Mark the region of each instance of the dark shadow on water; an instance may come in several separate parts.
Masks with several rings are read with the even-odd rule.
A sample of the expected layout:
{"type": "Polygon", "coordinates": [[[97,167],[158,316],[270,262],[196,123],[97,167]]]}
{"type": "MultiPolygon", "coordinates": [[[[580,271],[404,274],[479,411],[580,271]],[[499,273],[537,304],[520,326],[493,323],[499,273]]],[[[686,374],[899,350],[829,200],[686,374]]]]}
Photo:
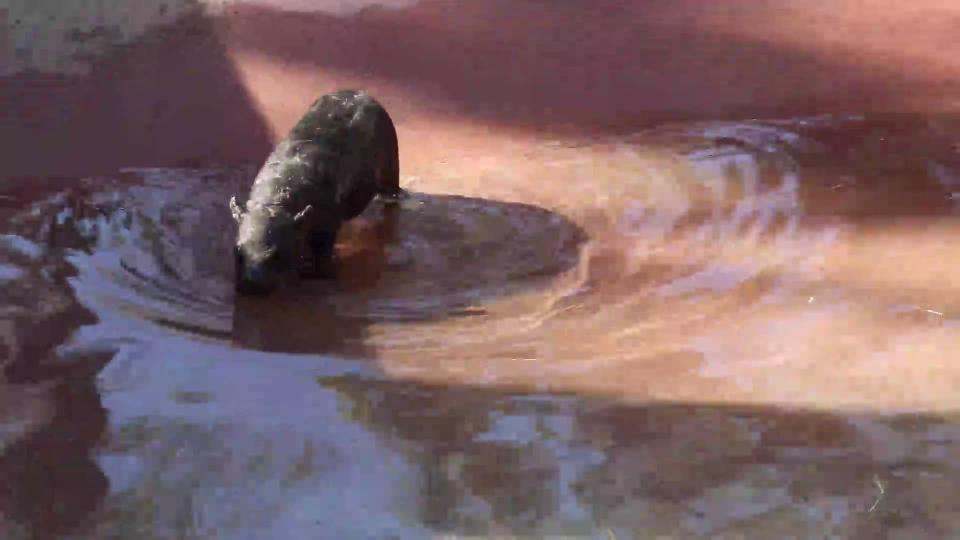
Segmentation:
{"type": "MultiPolygon", "coordinates": [[[[878,225],[908,218],[934,219],[955,217],[960,173],[960,114],[872,113],[871,114],[810,117],[765,121],[693,124],[681,148],[700,154],[691,157],[693,161],[750,155],[755,163],[759,187],[768,191],[781,185],[787,172],[796,173],[799,209],[808,225],[814,226],[823,219],[857,225],[878,225]],[[711,128],[724,135],[706,135],[711,128]]],[[[721,181],[728,186],[728,199],[720,203],[730,210],[745,197],[746,171],[731,164],[728,170],[711,169],[712,178],[705,178],[704,183],[721,181]]],[[[661,132],[673,133],[667,128],[637,134],[630,140],[639,147],[669,147],[672,139],[662,137],[661,132]]],[[[694,209],[682,218],[681,226],[699,226],[712,218],[712,209],[694,209]]],[[[677,131],[686,126],[677,124],[677,131]]]]}
{"type": "Polygon", "coordinates": [[[817,143],[807,151],[799,151],[794,155],[807,180],[800,185],[806,213],[812,217],[834,217],[860,225],[881,224],[902,218],[953,218],[956,214],[956,191],[960,186],[960,114],[921,115],[917,114],[875,114],[798,131],[817,143]]]}

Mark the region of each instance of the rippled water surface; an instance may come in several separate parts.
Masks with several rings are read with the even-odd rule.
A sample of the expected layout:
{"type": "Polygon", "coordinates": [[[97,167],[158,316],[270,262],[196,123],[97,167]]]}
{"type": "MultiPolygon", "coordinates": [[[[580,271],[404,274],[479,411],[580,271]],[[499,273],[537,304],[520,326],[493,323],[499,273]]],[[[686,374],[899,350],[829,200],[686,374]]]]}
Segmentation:
{"type": "Polygon", "coordinates": [[[620,538],[946,538],[958,531],[960,373],[953,355],[960,345],[956,201],[960,194],[960,122],[940,117],[825,116],[779,121],[669,125],[624,137],[552,140],[462,127],[449,133],[439,158],[402,160],[402,183],[413,195],[394,215],[376,203],[343,231],[338,244],[338,280],[307,283],[270,299],[234,298],[229,250],[234,230],[226,200],[247,190],[253,169],[128,169],[103,177],[70,178],[17,187],[2,196],[0,345],[8,361],[0,401],[0,529],[4,538],[421,538],[494,534],[620,538]]]}

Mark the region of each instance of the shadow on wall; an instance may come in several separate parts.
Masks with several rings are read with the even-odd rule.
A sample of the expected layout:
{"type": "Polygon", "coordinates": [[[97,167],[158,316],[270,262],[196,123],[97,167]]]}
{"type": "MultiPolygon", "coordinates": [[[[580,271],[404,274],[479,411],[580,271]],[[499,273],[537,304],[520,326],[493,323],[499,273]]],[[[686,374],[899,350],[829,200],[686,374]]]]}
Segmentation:
{"type": "Polygon", "coordinates": [[[242,64],[244,54],[260,55],[281,66],[283,75],[381,81],[445,114],[477,116],[491,122],[535,128],[569,129],[573,135],[598,129],[634,129],[639,125],[661,120],[806,114],[831,110],[896,109],[912,99],[949,97],[960,91],[960,65],[942,52],[940,43],[960,21],[960,10],[938,6],[920,18],[909,8],[893,4],[869,10],[828,2],[771,8],[742,6],[740,2],[707,2],[700,0],[665,2],[498,0],[471,3],[425,0],[406,8],[384,9],[372,6],[353,16],[277,10],[256,0],[231,7],[221,25],[223,41],[242,64]],[[894,24],[897,33],[881,31],[894,24]]]}
{"type": "MultiPolygon", "coordinates": [[[[62,9],[57,1],[32,2],[29,12],[9,11],[14,74],[0,79],[0,105],[9,113],[0,140],[8,156],[3,173],[10,177],[89,174],[123,167],[259,163],[272,144],[270,132],[233,64],[255,54],[308,80],[270,79],[282,101],[296,94],[284,81],[313,95],[345,84],[373,86],[399,116],[409,101],[445,114],[465,115],[490,122],[569,131],[572,136],[595,130],[629,130],[660,120],[804,114],[839,109],[897,109],[913,99],[940,99],[960,93],[960,67],[950,61],[940,44],[960,22],[960,11],[940,6],[919,18],[911,8],[888,2],[869,12],[843,4],[829,10],[816,3],[774,10],[692,0],[677,2],[557,2],[499,0],[466,4],[440,0],[333,14],[284,11],[275,6],[298,3],[272,0],[272,7],[231,1],[214,16],[196,0],[136,1],[85,13],[90,6],[62,9]],[[896,25],[895,35],[882,29],[896,25]]],[[[274,115],[277,104],[264,103],[266,113],[274,115]]],[[[274,88],[251,88],[259,94],[274,88]]]]}
{"type": "Polygon", "coordinates": [[[59,1],[32,2],[29,10],[11,10],[9,14],[16,73],[0,78],[0,105],[8,114],[0,140],[5,150],[4,175],[11,178],[108,173],[125,166],[187,166],[260,162],[272,144],[269,132],[214,31],[212,23],[193,0],[123,2],[113,7],[87,3],[65,9],[59,1]]]}

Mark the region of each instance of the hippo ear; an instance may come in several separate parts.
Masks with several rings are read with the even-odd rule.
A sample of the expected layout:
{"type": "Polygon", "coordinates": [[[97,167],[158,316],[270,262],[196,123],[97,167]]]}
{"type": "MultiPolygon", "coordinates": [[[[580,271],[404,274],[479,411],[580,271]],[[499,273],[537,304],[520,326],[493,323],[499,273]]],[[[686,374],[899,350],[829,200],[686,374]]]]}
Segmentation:
{"type": "Polygon", "coordinates": [[[294,216],[294,224],[301,225],[304,221],[313,211],[312,205],[307,205],[303,210],[294,216]]]}
{"type": "Polygon", "coordinates": [[[236,196],[232,196],[229,201],[229,205],[233,219],[239,224],[242,218],[243,214],[241,207],[237,204],[236,196]]]}

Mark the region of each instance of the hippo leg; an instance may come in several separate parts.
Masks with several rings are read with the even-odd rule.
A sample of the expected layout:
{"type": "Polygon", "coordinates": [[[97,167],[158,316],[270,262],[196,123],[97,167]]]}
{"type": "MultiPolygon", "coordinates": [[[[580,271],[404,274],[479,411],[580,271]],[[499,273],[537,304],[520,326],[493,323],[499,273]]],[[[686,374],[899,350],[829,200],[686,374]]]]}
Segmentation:
{"type": "Polygon", "coordinates": [[[377,234],[378,240],[382,243],[391,243],[395,241],[397,237],[397,232],[399,224],[399,207],[394,205],[384,206],[382,219],[377,226],[377,234]]]}
{"type": "Polygon", "coordinates": [[[400,185],[399,151],[397,137],[391,120],[386,118],[387,128],[385,132],[386,144],[385,156],[377,173],[378,197],[386,204],[398,204],[405,194],[400,185]]]}
{"type": "Polygon", "coordinates": [[[300,274],[302,277],[308,279],[330,279],[334,278],[336,274],[336,270],[334,262],[334,249],[339,227],[339,225],[331,229],[316,229],[310,233],[308,240],[310,246],[312,257],[312,264],[300,274]]]}
{"type": "Polygon", "coordinates": [[[399,184],[399,169],[395,153],[388,161],[385,167],[380,172],[380,176],[378,179],[378,195],[385,204],[398,204],[405,194],[399,184]]]}

